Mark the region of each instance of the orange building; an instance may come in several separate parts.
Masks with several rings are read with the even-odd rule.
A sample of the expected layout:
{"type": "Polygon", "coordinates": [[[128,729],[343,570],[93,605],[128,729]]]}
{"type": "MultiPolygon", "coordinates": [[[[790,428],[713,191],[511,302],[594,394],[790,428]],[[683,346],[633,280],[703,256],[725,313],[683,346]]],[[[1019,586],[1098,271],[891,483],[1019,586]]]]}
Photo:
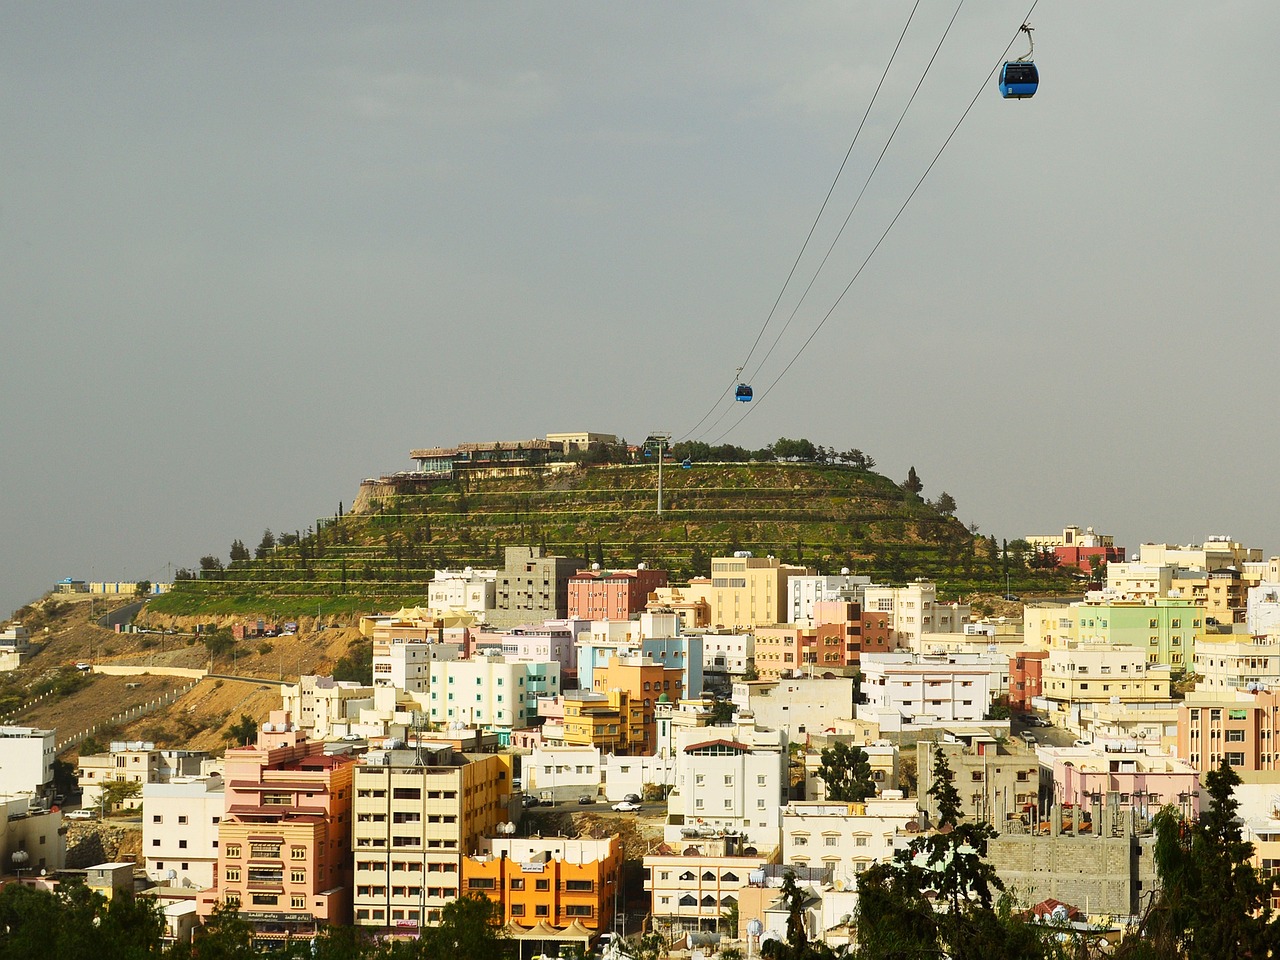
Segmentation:
{"type": "Polygon", "coordinates": [[[627,752],[634,755],[652,755],[656,752],[657,728],[654,709],[659,697],[665,694],[669,700],[678,701],[683,698],[683,670],[679,667],[669,667],[645,655],[632,654],[611,657],[603,667],[597,667],[594,672],[593,685],[595,692],[611,697],[619,691],[625,694],[625,722],[627,752]]]}
{"type": "Polygon", "coordinates": [[[574,839],[561,837],[503,838],[483,841],[481,854],[464,857],[462,876],[464,892],[473,895],[484,895],[501,906],[502,920],[530,928],[543,923],[561,930],[576,922],[590,931],[601,932],[611,926],[622,861],[621,839],[617,834],[603,839],[574,839]]]}
{"type": "Polygon", "coordinates": [[[218,862],[213,887],[198,894],[198,912],[205,921],[219,902],[238,907],[240,917],[253,925],[256,939],[269,940],[311,935],[324,925],[350,924],[351,884],[350,838],[353,758],[325,755],[322,741],[311,741],[291,723],[286,711],[273,711],[269,722],[262,724],[256,745],[225,751],[225,813],[218,827],[218,862]]]}

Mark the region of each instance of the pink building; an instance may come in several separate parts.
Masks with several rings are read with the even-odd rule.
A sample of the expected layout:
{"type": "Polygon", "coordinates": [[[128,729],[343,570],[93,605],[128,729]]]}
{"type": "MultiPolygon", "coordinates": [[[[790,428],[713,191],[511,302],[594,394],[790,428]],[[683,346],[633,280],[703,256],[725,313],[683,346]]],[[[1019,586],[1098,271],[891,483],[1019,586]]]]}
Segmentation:
{"type": "Polygon", "coordinates": [[[204,921],[220,901],[238,907],[240,916],[254,926],[256,939],[266,942],[311,935],[324,925],[349,924],[352,895],[351,821],[353,758],[325,755],[323,741],[309,741],[285,711],[274,711],[260,729],[256,745],[225,751],[225,811],[218,828],[218,863],[213,887],[200,892],[197,910],[204,921]]]}
{"type": "Polygon", "coordinates": [[[610,571],[587,570],[579,571],[568,580],[568,617],[591,620],[628,620],[645,610],[650,593],[667,586],[668,577],[666,571],[648,569],[642,567],[632,570],[610,571]]]}
{"type": "Polygon", "coordinates": [[[1053,755],[1052,771],[1054,790],[1053,802],[1096,810],[1106,802],[1108,794],[1117,793],[1121,809],[1137,809],[1149,816],[1166,804],[1185,807],[1194,814],[1198,813],[1199,772],[1188,762],[1171,755],[1145,753],[1134,750],[1088,750],[1084,748],[1064,748],[1045,752],[1053,755]]]}

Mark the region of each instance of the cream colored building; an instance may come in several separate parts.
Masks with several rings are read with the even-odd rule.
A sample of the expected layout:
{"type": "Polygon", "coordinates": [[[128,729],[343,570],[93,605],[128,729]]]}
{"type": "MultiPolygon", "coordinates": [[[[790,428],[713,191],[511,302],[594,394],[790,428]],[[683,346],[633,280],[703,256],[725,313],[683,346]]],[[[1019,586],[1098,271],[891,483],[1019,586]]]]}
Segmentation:
{"type": "Polygon", "coordinates": [[[1221,690],[1280,689],[1280,636],[1248,636],[1236,634],[1202,634],[1197,640],[1194,657],[1194,672],[1202,678],[1195,684],[1198,692],[1221,690]]]}
{"type": "Polygon", "coordinates": [[[1145,565],[1158,566],[1175,566],[1206,571],[1212,571],[1229,567],[1241,568],[1246,562],[1259,562],[1263,560],[1262,550],[1258,548],[1249,548],[1227,536],[1210,537],[1201,545],[1142,544],[1139,549],[1138,562],[1145,565]]]}
{"type": "Polygon", "coordinates": [[[461,610],[481,618],[487,609],[493,609],[496,601],[497,570],[474,570],[468,567],[461,571],[437,570],[427,586],[427,604],[429,611],[444,616],[461,610]]]}
{"type": "Polygon", "coordinates": [[[354,920],[357,926],[409,930],[438,922],[442,909],[460,895],[461,857],[478,849],[483,838],[496,832],[497,825],[510,820],[510,776],[505,759],[497,755],[464,755],[446,747],[423,748],[423,756],[416,750],[372,751],[353,771],[354,920]]]}
{"type": "Polygon", "coordinates": [[[711,586],[708,595],[711,623],[715,629],[778,624],[788,615],[787,579],[793,576],[811,576],[816,572],[810,568],[785,564],[773,557],[759,558],[749,556],[713,557],[711,586]]]}
{"type": "Polygon", "coordinates": [[[1042,697],[1062,705],[1062,709],[1083,703],[1143,703],[1166,702],[1170,700],[1170,671],[1167,666],[1149,663],[1142,648],[1123,645],[1070,643],[1050,649],[1043,670],[1042,697]]]}
{"type": "Polygon", "coordinates": [[[177,778],[166,783],[148,783],[143,788],[143,851],[147,876],[157,883],[198,889],[214,886],[217,871],[219,824],[224,813],[225,795],[221,776],[177,778]]]}
{"type": "Polygon", "coordinates": [[[1175,568],[1167,566],[1155,566],[1132,562],[1113,562],[1106,565],[1106,586],[1109,593],[1123,599],[1152,600],[1159,597],[1168,597],[1172,588],[1175,568]]]}
{"type": "Polygon", "coordinates": [[[789,865],[831,868],[833,885],[838,890],[855,888],[858,875],[876,863],[893,860],[895,838],[910,833],[910,825],[919,823],[920,815],[915,798],[872,798],[863,803],[822,801],[792,802],[782,811],[782,862],[789,865]]]}
{"type": "Polygon", "coordinates": [[[350,681],[335,681],[331,676],[303,675],[296,684],[280,684],[282,708],[294,718],[297,726],[306,731],[311,739],[329,740],[335,735],[335,724],[344,734],[350,722],[358,718],[360,709],[373,707],[375,688],[350,681]]]}
{"type": "Polygon", "coordinates": [[[937,585],[931,581],[920,579],[902,586],[870,585],[864,588],[864,612],[889,614],[893,640],[898,649],[918,653],[922,651],[922,636],[928,634],[962,632],[970,617],[970,606],[960,603],[942,603],[937,600],[937,585]]]}
{"type": "Polygon", "coordinates": [[[689,930],[719,931],[725,914],[735,908],[752,875],[774,859],[775,850],[741,844],[740,838],[722,835],[698,836],[695,827],[694,834],[679,841],[674,845],[666,844],[656,853],[644,856],[646,887],[651,897],[651,917],[658,930],[666,934],[689,930]]]}

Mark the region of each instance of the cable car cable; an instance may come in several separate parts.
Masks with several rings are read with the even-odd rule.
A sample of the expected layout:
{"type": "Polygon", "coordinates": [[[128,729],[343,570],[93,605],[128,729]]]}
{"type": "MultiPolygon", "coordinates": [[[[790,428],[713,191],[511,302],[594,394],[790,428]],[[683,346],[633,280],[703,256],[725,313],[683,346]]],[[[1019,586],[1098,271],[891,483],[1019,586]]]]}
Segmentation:
{"type": "MultiPolygon", "coordinates": [[[[1001,67],[1021,31],[1020,27],[1005,49],[1000,59],[988,74],[933,158],[857,270],[815,328],[783,369],[760,394],[755,404],[748,408],[726,431],[710,442],[716,444],[731,432],[751,414],[789,371],[831,316],[885,240],[938,161],[981,96],[987,85],[1001,67]]],[[[1040,0],[1034,0],[1022,22],[1027,22],[1040,0]]]]}
{"type": "Polygon", "coordinates": [[[858,207],[896,134],[904,121],[908,112],[921,88],[964,4],[964,0],[960,0],[933,53],[890,134],[880,152],[849,212],[787,320],[766,353],[747,379],[752,380],[758,375],[791,324],[858,207]]]}
{"type": "MultiPolygon", "coordinates": [[[[886,79],[920,3],[916,0],[867,107],[846,153],[816,216],[770,311],[742,365],[745,368],[764,334],[804,254],[856,144],[886,79]]],[[[680,440],[687,439],[716,409],[727,395],[735,389],[736,379],[726,389],[711,408],[680,440]]]]}

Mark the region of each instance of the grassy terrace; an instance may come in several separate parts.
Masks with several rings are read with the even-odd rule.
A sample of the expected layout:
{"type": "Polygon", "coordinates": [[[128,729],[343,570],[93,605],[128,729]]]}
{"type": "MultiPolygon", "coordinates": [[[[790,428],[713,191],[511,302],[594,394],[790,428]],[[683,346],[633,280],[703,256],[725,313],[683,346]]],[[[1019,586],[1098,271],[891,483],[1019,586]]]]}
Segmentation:
{"type": "MultiPolygon", "coordinates": [[[[670,464],[663,472],[663,512],[657,515],[657,471],[654,465],[594,466],[563,474],[403,484],[398,490],[366,501],[359,512],[319,520],[294,546],[278,547],[262,560],[240,561],[206,579],[179,582],[171,594],[151,601],[154,611],[181,615],[218,612],[299,613],[347,613],[417,602],[437,566],[501,566],[505,546],[528,544],[613,567],[645,563],[669,570],[675,583],[708,572],[710,556],[743,549],[835,573],[843,567],[886,579],[932,576],[951,597],[977,590],[1004,592],[1004,574],[987,540],[971,535],[959,521],[942,515],[882,475],[849,467],[793,463],[699,464],[689,471],[670,464]]],[[[1044,592],[1048,584],[1029,583],[1025,574],[1012,587],[1044,592]]]]}

